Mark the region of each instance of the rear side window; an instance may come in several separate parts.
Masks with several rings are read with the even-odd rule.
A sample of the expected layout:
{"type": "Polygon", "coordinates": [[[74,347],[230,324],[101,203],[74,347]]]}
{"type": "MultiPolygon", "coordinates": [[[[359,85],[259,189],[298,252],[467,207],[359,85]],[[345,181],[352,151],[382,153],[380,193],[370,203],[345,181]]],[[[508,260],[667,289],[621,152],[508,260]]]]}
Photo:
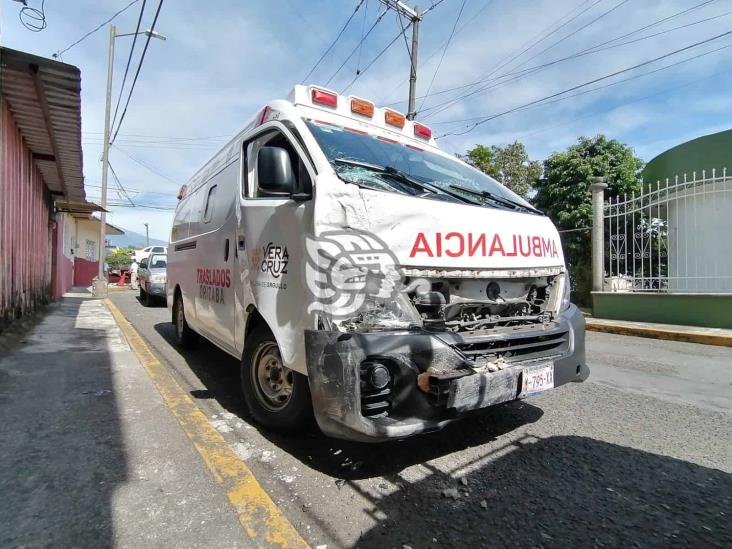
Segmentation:
{"type": "Polygon", "coordinates": [[[163,252],[165,251],[163,247],[153,247],[152,250],[153,253],[159,252],[163,252]]]}
{"type": "Polygon", "coordinates": [[[208,193],[204,211],[203,222],[206,223],[210,223],[213,213],[216,193],[218,185],[214,185],[210,187],[210,188],[208,193]]]}

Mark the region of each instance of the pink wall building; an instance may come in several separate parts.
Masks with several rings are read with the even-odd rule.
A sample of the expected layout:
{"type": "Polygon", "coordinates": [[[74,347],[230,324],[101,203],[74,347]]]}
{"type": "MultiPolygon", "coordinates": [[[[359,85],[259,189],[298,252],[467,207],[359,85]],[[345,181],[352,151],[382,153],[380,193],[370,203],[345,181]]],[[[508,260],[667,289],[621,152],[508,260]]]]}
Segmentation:
{"type": "Polygon", "coordinates": [[[0,329],[9,322],[62,293],[73,280],[73,270],[63,248],[65,217],[62,212],[88,215],[99,207],[86,201],[82,170],[80,97],[80,73],[77,67],[10,49],[0,47],[0,329]]]}

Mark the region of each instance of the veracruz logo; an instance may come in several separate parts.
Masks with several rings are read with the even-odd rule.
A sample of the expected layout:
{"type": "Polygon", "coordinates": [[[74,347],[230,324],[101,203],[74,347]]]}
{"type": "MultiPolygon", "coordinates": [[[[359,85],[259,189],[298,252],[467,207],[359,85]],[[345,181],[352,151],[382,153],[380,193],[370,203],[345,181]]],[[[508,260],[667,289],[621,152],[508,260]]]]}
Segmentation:
{"type": "Polygon", "coordinates": [[[416,257],[420,255],[426,257],[514,257],[518,256],[529,257],[550,257],[555,258],[559,257],[557,244],[553,238],[534,235],[521,235],[515,234],[502,236],[498,234],[449,232],[445,233],[438,232],[430,235],[421,232],[416,235],[409,257],[416,257]]]}

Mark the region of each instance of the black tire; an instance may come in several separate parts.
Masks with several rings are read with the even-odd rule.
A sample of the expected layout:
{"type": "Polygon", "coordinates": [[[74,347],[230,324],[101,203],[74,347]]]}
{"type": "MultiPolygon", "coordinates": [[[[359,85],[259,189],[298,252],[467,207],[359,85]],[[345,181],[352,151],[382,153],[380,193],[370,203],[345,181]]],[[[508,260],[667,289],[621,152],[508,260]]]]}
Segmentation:
{"type": "Polygon", "coordinates": [[[310,391],[307,377],[287,368],[282,364],[276,340],[267,328],[257,328],[247,337],[241,365],[241,379],[242,391],[251,416],[259,423],[268,428],[279,431],[291,431],[302,427],[311,421],[313,415],[310,391]],[[284,393],[283,385],[291,390],[288,398],[284,393]],[[275,389],[279,380],[280,389],[275,389]],[[268,362],[271,369],[265,369],[268,362]],[[262,381],[262,376],[267,377],[266,381],[262,381]],[[279,370],[279,375],[274,371],[279,370]]]}
{"type": "Polygon", "coordinates": [[[182,296],[179,293],[175,298],[173,309],[173,322],[175,329],[176,341],[179,346],[185,348],[193,347],[198,342],[198,334],[189,327],[186,319],[182,296]]]}
{"type": "Polygon", "coordinates": [[[150,295],[149,292],[145,291],[144,306],[149,307],[153,306],[153,296],[150,295]]]}
{"type": "Polygon", "coordinates": [[[139,297],[140,301],[143,306],[147,306],[147,294],[144,290],[142,286],[140,286],[139,291],[139,297]]]}

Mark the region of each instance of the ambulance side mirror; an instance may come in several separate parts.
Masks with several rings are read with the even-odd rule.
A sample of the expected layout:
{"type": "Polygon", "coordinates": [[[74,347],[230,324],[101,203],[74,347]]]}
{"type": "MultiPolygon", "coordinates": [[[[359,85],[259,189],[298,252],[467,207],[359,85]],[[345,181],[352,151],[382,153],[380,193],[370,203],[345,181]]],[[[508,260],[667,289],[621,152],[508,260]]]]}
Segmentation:
{"type": "Polygon", "coordinates": [[[284,148],[271,146],[264,146],[259,151],[257,161],[257,178],[259,189],[268,195],[288,196],[297,191],[296,179],[288,152],[284,148]]]}

